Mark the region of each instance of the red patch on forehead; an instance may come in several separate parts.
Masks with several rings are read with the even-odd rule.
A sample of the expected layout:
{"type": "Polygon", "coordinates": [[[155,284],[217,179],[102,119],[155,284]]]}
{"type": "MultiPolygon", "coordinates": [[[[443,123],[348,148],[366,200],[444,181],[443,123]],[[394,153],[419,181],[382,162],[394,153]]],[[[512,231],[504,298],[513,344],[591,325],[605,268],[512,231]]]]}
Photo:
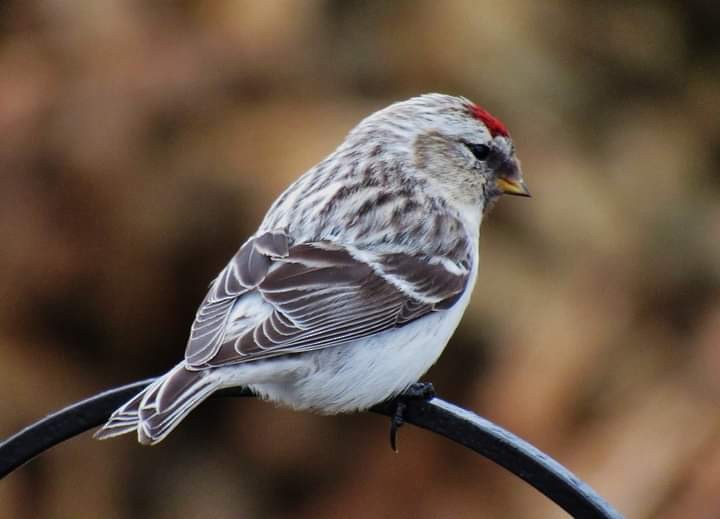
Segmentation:
{"type": "Polygon", "coordinates": [[[480,106],[471,103],[470,108],[471,115],[485,124],[486,127],[493,137],[500,135],[505,137],[509,137],[509,133],[506,127],[502,122],[480,106]]]}

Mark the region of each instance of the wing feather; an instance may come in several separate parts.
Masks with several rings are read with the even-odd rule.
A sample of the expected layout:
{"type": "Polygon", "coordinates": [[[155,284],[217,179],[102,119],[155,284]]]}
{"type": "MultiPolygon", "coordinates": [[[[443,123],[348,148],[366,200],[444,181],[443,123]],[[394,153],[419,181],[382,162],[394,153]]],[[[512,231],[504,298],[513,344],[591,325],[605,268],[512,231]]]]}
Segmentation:
{"type": "Polygon", "coordinates": [[[453,261],[448,265],[448,258],[434,258],[422,255],[388,254],[355,254],[353,250],[326,242],[295,244],[281,232],[269,232],[247,241],[215,281],[197,313],[186,352],[186,364],[192,368],[215,367],[330,347],[373,335],[411,322],[431,312],[449,308],[465,289],[470,270],[469,253],[459,261],[453,261]],[[233,322],[233,309],[244,296],[250,292],[259,294],[270,310],[260,318],[228,336],[226,331],[233,322]]]}
{"type": "Polygon", "coordinates": [[[287,236],[282,233],[268,232],[249,240],[243,245],[215,280],[196,314],[195,320],[191,328],[190,335],[185,353],[186,362],[188,366],[200,365],[215,355],[224,341],[232,311],[238,299],[253,289],[265,277],[273,259],[287,255],[289,244],[287,236]]]}

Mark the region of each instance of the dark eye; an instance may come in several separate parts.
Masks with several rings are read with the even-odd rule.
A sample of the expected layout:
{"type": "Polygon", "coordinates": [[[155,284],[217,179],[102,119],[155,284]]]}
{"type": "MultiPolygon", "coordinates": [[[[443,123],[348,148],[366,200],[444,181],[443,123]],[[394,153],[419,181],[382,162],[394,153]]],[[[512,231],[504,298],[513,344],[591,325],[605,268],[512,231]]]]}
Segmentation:
{"type": "Polygon", "coordinates": [[[482,144],[477,144],[467,143],[465,144],[468,148],[478,160],[486,160],[489,156],[491,151],[489,146],[482,144]]]}

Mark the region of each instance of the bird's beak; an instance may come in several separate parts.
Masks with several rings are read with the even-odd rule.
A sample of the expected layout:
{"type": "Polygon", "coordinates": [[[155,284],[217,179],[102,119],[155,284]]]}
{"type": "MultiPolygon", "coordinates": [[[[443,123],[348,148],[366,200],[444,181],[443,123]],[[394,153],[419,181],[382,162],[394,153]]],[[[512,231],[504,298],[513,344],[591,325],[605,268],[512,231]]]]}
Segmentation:
{"type": "Polygon", "coordinates": [[[529,197],[531,196],[526,184],[522,178],[516,179],[512,179],[499,177],[496,182],[497,187],[505,194],[529,197]]]}
{"type": "Polygon", "coordinates": [[[496,179],[496,186],[502,193],[512,195],[528,197],[531,196],[524,180],[518,164],[516,162],[512,162],[501,168],[496,179]]]}

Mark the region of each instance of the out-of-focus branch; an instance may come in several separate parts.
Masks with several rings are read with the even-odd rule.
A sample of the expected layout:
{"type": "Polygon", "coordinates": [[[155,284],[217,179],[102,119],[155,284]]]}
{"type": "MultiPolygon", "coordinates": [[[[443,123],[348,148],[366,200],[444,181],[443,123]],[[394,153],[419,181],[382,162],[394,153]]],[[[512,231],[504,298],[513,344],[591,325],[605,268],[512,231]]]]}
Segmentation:
{"type": "MultiPolygon", "coordinates": [[[[533,446],[499,426],[471,412],[438,398],[429,401],[405,400],[404,421],[438,434],[477,452],[505,468],[537,489],[574,517],[592,519],[622,519],[621,515],[610,506],[591,488],[563,466],[533,446]]],[[[67,407],[29,426],[0,444],[0,477],[3,477],[41,453],[62,442],[105,422],[113,411],[153,381],[149,379],[109,390],[67,407]]],[[[388,416],[393,416],[396,404],[392,400],[374,407],[371,411],[388,416]]],[[[217,396],[252,396],[251,392],[243,387],[218,391],[217,396]]]]}

